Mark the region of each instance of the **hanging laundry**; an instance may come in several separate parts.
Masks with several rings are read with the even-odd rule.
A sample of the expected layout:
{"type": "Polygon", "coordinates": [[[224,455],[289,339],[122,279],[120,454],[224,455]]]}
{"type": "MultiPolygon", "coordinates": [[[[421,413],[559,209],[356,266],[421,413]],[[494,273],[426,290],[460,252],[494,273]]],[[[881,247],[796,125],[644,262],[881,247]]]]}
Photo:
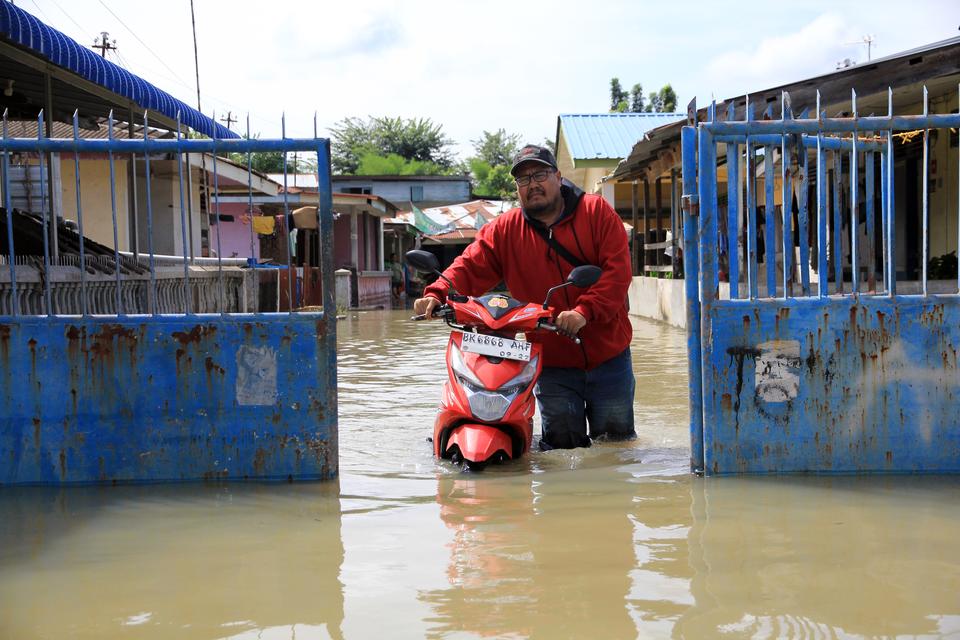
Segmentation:
{"type": "Polygon", "coordinates": [[[270,235],[274,233],[275,225],[275,218],[268,216],[256,216],[252,218],[253,230],[257,233],[263,235],[270,235]]]}

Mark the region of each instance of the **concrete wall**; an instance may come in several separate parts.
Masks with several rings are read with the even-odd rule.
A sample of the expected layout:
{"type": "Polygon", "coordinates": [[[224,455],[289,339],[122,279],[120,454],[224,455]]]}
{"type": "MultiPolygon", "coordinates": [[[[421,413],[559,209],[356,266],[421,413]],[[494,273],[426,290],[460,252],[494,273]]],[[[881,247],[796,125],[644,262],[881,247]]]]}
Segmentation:
{"type": "Polygon", "coordinates": [[[684,280],[662,279],[638,276],[634,278],[629,290],[630,314],[659,321],[684,329],[686,322],[686,311],[684,285],[684,280]]]}
{"type": "MultiPolygon", "coordinates": [[[[114,247],[110,187],[109,164],[106,159],[81,157],[80,165],[81,201],[85,236],[108,247],[114,247]]],[[[119,250],[129,250],[128,213],[129,208],[127,170],[129,163],[117,158],[115,165],[116,202],[119,250]]],[[[73,154],[61,154],[61,195],[64,219],[77,221],[77,199],[75,163],[73,154]]]]}
{"type": "Polygon", "coordinates": [[[393,181],[374,180],[366,181],[357,180],[341,181],[334,179],[332,184],[334,192],[342,192],[349,188],[365,188],[370,189],[370,193],[381,197],[403,208],[411,201],[411,187],[423,187],[423,202],[463,203],[470,200],[470,185],[469,180],[445,180],[437,181],[408,179],[393,181]]]}
{"type": "MultiPolygon", "coordinates": [[[[684,280],[680,279],[661,279],[649,277],[635,276],[628,292],[630,308],[630,314],[641,317],[663,322],[679,328],[686,328],[686,302],[684,280]]],[[[729,284],[721,281],[718,296],[722,299],[729,299],[729,284]]]]}

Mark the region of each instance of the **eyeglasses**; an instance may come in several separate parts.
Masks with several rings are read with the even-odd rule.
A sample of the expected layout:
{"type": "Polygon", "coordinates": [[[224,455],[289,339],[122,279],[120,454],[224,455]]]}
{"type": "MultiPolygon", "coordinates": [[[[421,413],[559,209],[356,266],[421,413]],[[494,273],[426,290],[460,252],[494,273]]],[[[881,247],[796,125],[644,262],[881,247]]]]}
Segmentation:
{"type": "Polygon", "coordinates": [[[544,182],[553,172],[552,170],[542,170],[523,176],[519,176],[515,178],[515,182],[518,187],[525,187],[529,185],[532,180],[538,183],[544,182]]]}

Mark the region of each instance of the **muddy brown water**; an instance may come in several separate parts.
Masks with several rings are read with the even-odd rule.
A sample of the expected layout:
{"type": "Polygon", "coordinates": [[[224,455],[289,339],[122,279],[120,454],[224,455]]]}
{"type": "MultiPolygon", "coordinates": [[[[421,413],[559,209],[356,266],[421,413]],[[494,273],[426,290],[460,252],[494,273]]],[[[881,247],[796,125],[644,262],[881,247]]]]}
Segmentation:
{"type": "Polygon", "coordinates": [[[884,477],[761,477],[702,479],[688,475],[685,337],[681,331],[638,320],[633,344],[639,440],[572,451],[536,452],[522,460],[472,475],[434,460],[427,442],[443,376],[444,327],[436,323],[409,323],[405,312],[356,313],[340,323],[340,477],[336,482],[286,485],[247,484],[0,490],[0,638],[733,638],[960,637],[960,480],[952,478],[884,477]]]}

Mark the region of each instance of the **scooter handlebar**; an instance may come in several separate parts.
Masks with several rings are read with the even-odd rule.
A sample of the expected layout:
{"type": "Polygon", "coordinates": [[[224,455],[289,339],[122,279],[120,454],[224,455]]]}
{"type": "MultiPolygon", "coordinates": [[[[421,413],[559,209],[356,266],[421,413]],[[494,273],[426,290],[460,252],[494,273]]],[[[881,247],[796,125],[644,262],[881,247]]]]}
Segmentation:
{"type": "Polygon", "coordinates": [[[569,334],[560,330],[556,325],[552,323],[547,321],[541,320],[539,324],[539,328],[549,331],[556,332],[566,336],[572,340],[577,345],[581,344],[581,340],[578,336],[569,334]]]}
{"type": "Polygon", "coordinates": [[[415,315],[410,318],[411,321],[419,321],[426,320],[430,317],[442,317],[453,309],[447,304],[442,304],[435,307],[430,315],[426,314],[421,314],[415,315]]]}

